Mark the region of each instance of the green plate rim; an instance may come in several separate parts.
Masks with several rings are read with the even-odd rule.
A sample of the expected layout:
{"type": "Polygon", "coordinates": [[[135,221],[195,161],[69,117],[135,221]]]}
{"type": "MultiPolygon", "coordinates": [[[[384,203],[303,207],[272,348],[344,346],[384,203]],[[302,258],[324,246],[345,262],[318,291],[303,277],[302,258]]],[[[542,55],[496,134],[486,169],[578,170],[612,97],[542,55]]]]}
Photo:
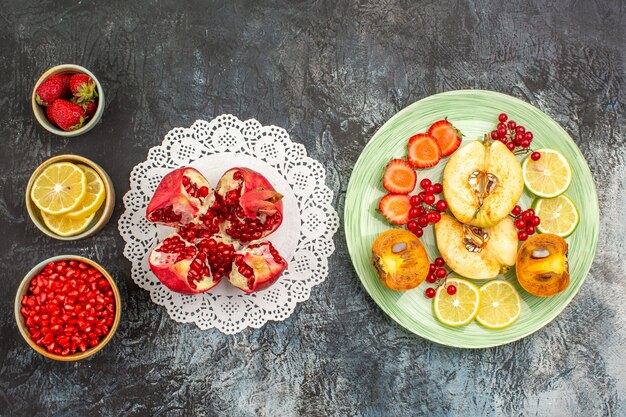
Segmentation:
{"type": "Polygon", "coordinates": [[[576,295],[589,273],[596,253],[599,236],[599,204],[596,184],[586,159],[569,134],[551,117],[531,104],[516,97],[510,95],[488,90],[474,89],[463,89],[444,92],[425,97],[407,106],[395,114],[378,129],[362,150],[353,168],[347,189],[343,213],[344,219],[344,226],[346,241],[352,264],[363,286],[370,297],[388,316],[405,329],[425,339],[445,346],[468,349],[479,349],[490,348],[505,345],[522,339],[538,331],[553,321],[569,304],[576,295]],[[491,96],[495,99],[507,100],[540,113],[544,115],[549,123],[565,137],[570,141],[574,151],[582,162],[585,171],[581,175],[587,175],[591,178],[592,192],[595,197],[592,202],[595,213],[593,225],[593,236],[591,244],[592,255],[589,264],[583,267],[583,277],[575,285],[568,298],[566,299],[545,318],[540,325],[520,335],[499,343],[478,344],[470,346],[455,343],[445,339],[422,334],[414,329],[404,324],[400,318],[391,310],[377,300],[365,283],[365,279],[357,267],[355,260],[357,256],[355,245],[352,241],[350,234],[352,218],[361,214],[349,209],[354,205],[356,199],[354,174],[364,161],[363,155],[367,149],[375,143],[385,130],[391,127],[398,118],[406,117],[406,113],[410,113],[424,101],[444,96],[454,96],[456,95],[482,95],[491,96]]]}

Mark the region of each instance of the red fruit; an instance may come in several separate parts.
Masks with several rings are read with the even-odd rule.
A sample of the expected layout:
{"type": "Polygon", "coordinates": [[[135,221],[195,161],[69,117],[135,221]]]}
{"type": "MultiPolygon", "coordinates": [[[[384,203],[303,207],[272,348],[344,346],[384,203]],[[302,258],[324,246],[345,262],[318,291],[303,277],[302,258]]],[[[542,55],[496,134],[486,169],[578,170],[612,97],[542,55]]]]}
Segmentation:
{"type": "Polygon", "coordinates": [[[427,282],[432,284],[436,282],[437,280],[435,274],[431,273],[429,273],[426,278],[426,280],[427,282]]]}
{"type": "Polygon", "coordinates": [[[513,151],[515,148],[515,144],[512,142],[508,142],[507,144],[506,142],[506,147],[511,151],[513,151]]]}
{"type": "Polygon", "coordinates": [[[91,77],[85,74],[79,73],[72,75],[69,81],[70,88],[73,95],[77,103],[83,103],[94,99],[98,97],[98,94],[95,83],[91,77]]]}
{"type": "Polygon", "coordinates": [[[433,185],[435,194],[439,194],[443,192],[443,187],[441,183],[436,183],[434,184],[433,185]]]}
{"type": "Polygon", "coordinates": [[[65,131],[72,131],[81,128],[85,120],[85,114],[82,107],[69,101],[61,99],[57,99],[51,105],[47,107],[46,111],[47,119],[65,131]]]}
{"type": "Polygon", "coordinates": [[[425,178],[420,181],[420,187],[425,190],[427,188],[432,185],[431,179],[425,178]]]}
{"type": "Polygon", "coordinates": [[[498,120],[502,123],[506,122],[508,118],[508,115],[506,113],[502,113],[498,116],[498,120]]]}
{"type": "Polygon", "coordinates": [[[456,294],[457,290],[456,286],[452,285],[448,285],[446,288],[446,290],[449,295],[453,295],[456,294]]]}
{"type": "Polygon", "coordinates": [[[149,258],[150,268],[160,281],[173,291],[185,294],[202,293],[217,285],[223,276],[229,274],[234,255],[234,248],[217,237],[201,240],[197,245],[182,238],[178,233],[175,233],[158,244],[152,251],[149,258]]]}
{"type": "Polygon", "coordinates": [[[435,198],[434,195],[430,194],[426,194],[424,198],[424,202],[429,205],[434,203],[435,202],[435,198]]]}
{"type": "Polygon", "coordinates": [[[91,100],[84,103],[83,106],[85,113],[85,117],[86,119],[90,119],[95,113],[97,109],[98,105],[97,101],[95,100],[91,100]]]}
{"type": "Polygon", "coordinates": [[[429,287],[425,291],[425,295],[427,298],[431,298],[435,297],[436,293],[436,291],[434,289],[429,287]]]}
{"type": "Polygon", "coordinates": [[[448,206],[446,201],[444,200],[439,200],[436,204],[435,206],[438,211],[443,212],[447,210],[448,206]]]}
{"type": "Polygon", "coordinates": [[[149,221],[174,227],[180,224],[187,224],[213,204],[214,198],[209,183],[200,172],[193,168],[186,167],[175,170],[167,174],[160,182],[146,210],[146,216],[149,221]]]}
{"type": "Polygon", "coordinates": [[[61,74],[59,75],[53,75],[45,79],[37,88],[35,92],[35,100],[40,105],[49,106],[58,99],[64,98],[70,94],[70,74],[61,74]]]}
{"type": "Polygon", "coordinates": [[[531,159],[534,161],[538,161],[541,157],[541,154],[538,152],[533,152],[531,155],[531,159]]]}
{"type": "Polygon", "coordinates": [[[401,194],[387,194],[380,200],[379,209],[385,218],[393,224],[402,225],[406,224],[409,220],[409,212],[411,208],[410,199],[407,195],[401,194]]]}
{"type": "Polygon", "coordinates": [[[406,160],[398,159],[393,159],[387,164],[383,177],[383,185],[385,189],[391,193],[402,194],[409,194],[415,187],[417,179],[417,175],[413,167],[406,160]]]}
{"type": "Polygon", "coordinates": [[[410,197],[410,203],[413,207],[417,207],[421,205],[422,200],[418,195],[414,195],[410,197]]]}
{"type": "MultiPolygon", "coordinates": [[[[231,237],[244,243],[267,236],[276,230],[282,222],[283,216],[282,195],[278,193],[264,176],[257,172],[247,168],[231,168],[221,177],[215,190],[216,202],[212,209],[216,213],[212,216],[223,217],[226,222],[225,232],[231,237]]],[[[210,212],[207,217],[212,218],[210,212]]]]}
{"type": "Polygon", "coordinates": [[[434,123],[429,129],[428,134],[436,139],[441,150],[441,156],[443,157],[451,155],[454,152],[461,146],[463,134],[447,120],[441,120],[434,123]]]}
{"type": "Polygon", "coordinates": [[[517,216],[521,214],[521,207],[519,205],[515,205],[511,212],[512,215],[517,216]]]}
{"type": "Polygon", "coordinates": [[[232,267],[232,272],[229,277],[230,282],[236,287],[249,294],[267,288],[275,282],[287,266],[287,263],[269,241],[263,241],[262,242],[250,245],[237,252],[232,267]]]}
{"type": "Polygon", "coordinates": [[[440,161],[442,154],[441,149],[436,139],[427,134],[416,134],[409,139],[408,144],[408,160],[415,168],[426,168],[434,166],[440,161]]]}

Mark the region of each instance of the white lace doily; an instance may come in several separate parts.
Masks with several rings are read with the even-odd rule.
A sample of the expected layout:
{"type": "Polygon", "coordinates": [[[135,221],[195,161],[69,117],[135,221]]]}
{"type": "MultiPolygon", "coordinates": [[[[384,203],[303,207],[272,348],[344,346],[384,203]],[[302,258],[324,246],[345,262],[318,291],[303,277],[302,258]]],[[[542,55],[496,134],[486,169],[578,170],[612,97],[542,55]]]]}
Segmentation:
{"type": "Polygon", "coordinates": [[[297,303],[308,299],[312,287],[322,282],[328,274],[328,258],[334,251],[333,237],[339,226],[338,216],[332,205],[333,193],[325,184],[325,169],[319,162],[307,156],[305,147],[301,144],[293,143],[284,129],[274,126],[263,126],[254,119],[242,121],[231,115],[221,115],[210,121],[197,120],[190,128],[174,128],[166,136],[162,144],[150,149],[147,160],[134,167],[130,177],[130,189],[123,198],[125,209],[117,225],[125,242],[124,255],[132,262],[132,278],[141,287],[149,291],[154,302],[165,307],[172,318],[179,322],[193,322],[201,329],[216,328],[227,334],[234,334],[248,327],[259,328],[269,320],[282,321],[291,315],[297,303]],[[266,290],[247,295],[230,285],[226,279],[207,293],[192,295],[184,295],[173,292],[163,285],[150,270],[148,260],[150,251],[164,235],[171,233],[174,229],[149,223],[145,218],[146,207],[162,177],[173,169],[184,166],[193,166],[203,173],[213,186],[226,170],[235,166],[249,167],[263,174],[284,197],[284,221],[278,230],[268,237],[288,262],[289,266],[275,284],[266,290]]]}

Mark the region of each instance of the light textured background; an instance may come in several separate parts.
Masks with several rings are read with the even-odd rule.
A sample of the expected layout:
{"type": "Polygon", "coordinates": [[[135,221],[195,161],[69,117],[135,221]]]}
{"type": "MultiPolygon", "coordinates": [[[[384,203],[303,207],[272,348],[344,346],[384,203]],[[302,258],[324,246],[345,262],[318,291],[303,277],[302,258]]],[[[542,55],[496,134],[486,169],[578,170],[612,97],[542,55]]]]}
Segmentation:
{"type": "Polygon", "coordinates": [[[0,191],[2,290],[0,296],[0,416],[87,416],[321,415],[626,416],[626,301],[624,239],[626,232],[626,7],[623,1],[486,2],[462,1],[259,2],[147,1],[127,2],[2,0],[0,6],[0,191]],[[342,229],[336,236],[337,252],[331,259],[330,276],[288,320],[232,336],[175,323],[132,282],[116,228],[130,171],[171,128],[226,113],[282,126],[326,167],[340,213],[352,165],[375,130],[402,107],[434,93],[461,88],[489,89],[514,95],[537,106],[558,121],[574,138],[589,162],[598,187],[601,209],[601,234],[595,261],[585,284],[570,306],[544,330],[511,345],[483,351],[465,351],[433,345],[401,329],[383,314],[364,292],[350,262],[342,229]],[[36,355],[19,336],[12,315],[13,295],[22,276],[39,260],[62,253],[80,254],[101,262],[117,278],[124,302],[123,320],[110,345],[92,359],[78,363],[54,363],[36,355]],[[100,163],[114,179],[118,200],[112,221],[96,238],[65,244],[45,237],[29,221],[22,197],[30,173],[43,159],[65,152],[83,155],[100,163]],[[37,125],[30,109],[31,86],[44,70],[58,63],[78,63],[94,71],[106,90],[107,105],[101,124],[84,136],[67,140],[49,134],[37,125]]]}

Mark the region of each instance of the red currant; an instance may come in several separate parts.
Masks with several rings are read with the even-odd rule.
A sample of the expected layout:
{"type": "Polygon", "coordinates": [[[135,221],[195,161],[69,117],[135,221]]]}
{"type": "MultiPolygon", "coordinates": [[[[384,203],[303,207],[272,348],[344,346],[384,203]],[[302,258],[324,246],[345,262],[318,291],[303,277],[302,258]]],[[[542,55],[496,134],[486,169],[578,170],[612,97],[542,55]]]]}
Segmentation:
{"type": "Polygon", "coordinates": [[[524,126],[518,125],[515,129],[516,133],[520,134],[521,132],[521,134],[525,133],[525,129],[524,126]]]}
{"type": "Polygon", "coordinates": [[[417,207],[411,207],[409,210],[409,218],[411,218],[411,219],[419,217],[419,211],[417,207]]]}
{"type": "Polygon", "coordinates": [[[430,287],[425,290],[425,296],[429,298],[431,298],[435,297],[436,293],[436,292],[432,287],[431,289],[430,287]]]}
{"type": "Polygon", "coordinates": [[[533,140],[533,136],[532,132],[528,131],[524,134],[524,138],[529,141],[532,141],[533,140]]]}
{"type": "Polygon", "coordinates": [[[427,282],[432,284],[436,282],[437,280],[436,276],[432,273],[429,273],[426,278],[426,280],[427,282]]]}
{"type": "Polygon", "coordinates": [[[435,202],[435,198],[433,194],[426,194],[424,198],[424,202],[429,205],[434,203],[435,202]]]}
{"type": "Polygon", "coordinates": [[[498,123],[496,127],[497,130],[500,131],[500,129],[504,128],[506,131],[506,124],[504,123],[498,123]]]}
{"type": "Polygon", "coordinates": [[[429,273],[434,273],[434,271],[435,271],[437,267],[436,264],[432,263],[429,266],[429,273]]]}
{"type": "Polygon", "coordinates": [[[530,210],[527,210],[522,213],[522,219],[525,221],[529,220],[534,216],[534,212],[531,213],[530,210]]]}
{"type": "Polygon", "coordinates": [[[421,216],[420,218],[419,216],[418,222],[419,226],[423,228],[427,226],[429,222],[427,216],[421,216]]]}
{"type": "Polygon", "coordinates": [[[438,194],[442,193],[443,189],[443,187],[441,183],[436,183],[433,185],[434,189],[434,193],[437,194],[438,194]]]}
{"type": "Polygon", "coordinates": [[[423,235],[423,229],[420,227],[419,227],[413,231],[412,232],[419,238],[421,238],[423,235]]]}
{"type": "Polygon", "coordinates": [[[530,141],[526,139],[525,139],[521,141],[521,146],[524,148],[528,148],[530,145],[530,141]]]}
{"type": "Polygon", "coordinates": [[[422,191],[421,193],[420,191],[417,195],[420,201],[420,202],[424,201],[424,199],[426,195],[426,193],[422,191]]]}
{"type": "Polygon", "coordinates": [[[514,137],[514,143],[516,144],[520,144],[523,139],[523,134],[517,133],[514,137]]]}
{"type": "Polygon", "coordinates": [[[528,233],[525,231],[522,231],[518,232],[518,239],[521,241],[525,241],[528,237],[528,233]]]}
{"type": "Polygon", "coordinates": [[[407,224],[407,229],[410,231],[414,232],[419,226],[418,222],[415,220],[409,220],[407,224]]]}
{"type": "Polygon", "coordinates": [[[443,258],[441,257],[439,257],[435,259],[434,264],[437,267],[443,267],[445,264],[445,262],[443,258]]]}
{"type": "Polygon", "coordinates": [[[493,130],[492,129],[491,134],[492,139],[499,139],[500,137],[497,130],[493,130]]]}
{"type": "Polygon", "coordinates": [[[438,268],[435,272],[435,276],[440,279],[445,278],[447,274],[447,270],[444,268],[438,268]]]}
{"type": "Polygon", "coordinates": [[[508,117],[506,113],[502,113],[498,116],[498,120],[503,123],[507,121],[508,117]]]}
{"type": "Polygon", "coordinates": [[[535,227],[531,225],[528,225],[525,230],[528,234],[529,235],[531,235],[535,233],[535,227]]]}
{"type": "Polygon", "coordinates": [[[414,195],[410,197],[410,204],[414,207],[416,207],[420,205],[421,204],[421,200],[419,196],[418,195],[414,195]]]}
{"type": "Polygon", "coordinates": [[[418,215],[421,216],[425,215],[426,214],[426,210],[423,206],[419,206],[418,209],[418,215]]]}
{"type": "Polygon", "coordinates": [[[507,130],[506,127],[502,126],[497,129],[497,134],[498,132],[499,137],[502,137],[506,135],[507,134],[507,130]]]}
{"type": "Polygon", "coordinates": [[[427,194],[432,194],[434,195],[435,193],[435,189],[433,185],[428,186],[425,190],[426,194],[429,195],[427,194]]]}
{"type": "Polygon", "coordinates": [[[521,230],[525,228],[526,227],[526,223],[523,219],[519,219],[515,221],[515,226],[516,228],[521,230]]]}
{"type": "Polygon", "coordinates": [[[536,227],[537,226],[539,225],[541,221],[539,217],[534,215],[532,219],[530,219],[531,225],[536,227]]]}
{"type": "Polygon", "coordinates": [[[430,223],[436,223],[440,221],[441,220],[441,216],[439,212],[435,211],[430,211],[428,214],[428,219],[430,223]]]}
{"type": "Polygon", "coordinates": [[[527,210],[525,210],[529,213],[530,213],[531,216],[535,216],[535,212],[534,209],[530,208],[527,210]]]}
{"type": "Polygon", "coordinates": [[[515,149],[515,146],[513,142],[508,142],[506,145],[509,150],[512,151],[515,149]]]}
{"type": "Polygon", "coordinates": [[[444,200],[440,200],[436,203],[435,207],[436,207],[438,211],[443,212],[448,208],[448,205],[446,201],[444,200]]]}
{"type": "Polygon", "coordinates": [[[518,216],[521,212],[521,207],[518,205],[514,206],[514,207],[511,212],[514,216],[518,216]]]}
{"type": "Polygon", "coordinates": [[[508,129],[511,130],[515,130],[517,125],[516,126],[516,122],[512,120],[510,120],[507,125],[508,125],[508,129]]]}
{"type": "Polygon", "coordinates": [[[453,295],[456,294],[457,290],[457,288],[453,285],[448,285],[446,288],[446,290],[449,295],[453,295]]]}
{"type": "Polygon", "coordinates": [[[425,178],[420,181],[420,187],[423,189],[425,189],[432,184],[430,179],[426,178],[425,178]]]}
{"type": "Polygon", "coordinates": [[[541,157],[541,154],[538,152],[533,152],[531,155],[531,159],[534,161],[538,161],[541,157]]]}

